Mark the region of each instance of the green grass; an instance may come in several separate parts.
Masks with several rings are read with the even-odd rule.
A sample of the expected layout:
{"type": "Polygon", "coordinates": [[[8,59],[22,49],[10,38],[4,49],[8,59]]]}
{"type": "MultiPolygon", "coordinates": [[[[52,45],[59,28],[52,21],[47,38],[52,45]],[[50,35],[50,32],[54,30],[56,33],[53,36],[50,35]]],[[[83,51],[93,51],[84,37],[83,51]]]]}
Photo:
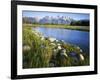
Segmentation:
{"type": "Polygon", "coordinates": [[[23,26],[38,27],[45,27],[49,28],[47,27],[52,28],[61,28],[74,30],[87,31],[89,31],[89,26],[74,26],[63,24],[23,24],[23,26]]]}
{"type": "Polygon", "coordinates": [[[38,37],[34,34],[32,32],[30,29],[31,28],[26,28],[24,29],[23,30],[23,45],[28,45],[32,48],[28,51],[23,51],[23,68],[35,68],[44,67],[48,67],[49,63],[49,61],[51,57],[52,54],[51,49],[48,45],[48,42],[41,41],[39,37],[38,37]],[[47,47],[49,48],[41,48],[41,45],[45,45],[47,47]]]}
{"type": "MultiPolygon", "coordinates": [[[[33,32],[32,31],[31,27],[23,27],[23,46],[27,45],[30,46],[30,50],[29,50],[24,51],[23,49],[23,68],[37,68],[50,67],[49,65],[51,60],[52,61],[53,61],[57,64],[56,67],[72,66],[76,66],[89,65],[89,59],[87,55],[84,55],[85,59],[84,61],[79,60],[76,64],[73,64],[74,60],[72,57],[64,58],[63,58],[59,55],[60,51],[57,52],[56,58],[53,58],[53,50],[55,47],[50,45],[50,41],[48,40],[41,40],[40,36],[38,36],[33,32]]],[[[80,50],[76,48],[77,46],[65,43],[61,43],[63,48],[66,49],[67,52],[65,53],[68,55],[71,53],[69,52],[74,52],[78,54],[78,55],[80,54],[80,50]]]]}

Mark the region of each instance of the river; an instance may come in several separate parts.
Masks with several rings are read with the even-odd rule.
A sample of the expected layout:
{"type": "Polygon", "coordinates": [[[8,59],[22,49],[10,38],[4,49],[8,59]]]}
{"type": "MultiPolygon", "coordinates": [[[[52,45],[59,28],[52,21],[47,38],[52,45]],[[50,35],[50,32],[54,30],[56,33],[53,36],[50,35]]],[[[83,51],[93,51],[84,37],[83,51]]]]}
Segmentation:
{"type": "Polygon", "coordinates": [[[65,29],[57,28],[53,28],[39,27],[35,27],[37,28],[32,28],[34,29],[39,32],[40,32],[46,37],[52,37],[57,39],[58,40],[63,40],[67,43],[73,44],[79,46],[83,51],[84,52],[88,54],[89,54],[89,32],[83,31],[73,30],[65,29]]]}

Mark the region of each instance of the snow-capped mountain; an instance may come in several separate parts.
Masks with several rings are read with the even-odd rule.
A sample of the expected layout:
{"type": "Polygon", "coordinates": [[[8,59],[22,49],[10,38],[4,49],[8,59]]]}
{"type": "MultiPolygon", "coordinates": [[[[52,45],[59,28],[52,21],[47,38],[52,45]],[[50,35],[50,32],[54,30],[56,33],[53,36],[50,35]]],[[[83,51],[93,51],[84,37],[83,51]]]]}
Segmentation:
{"type": "Polygon", "coordinates": [[[53,17],[46,16],[44,17],[39,19],[38,17],[25,17],[23,18],[23,22],[28,23],[34,23],[47,24],[70,24],[73,19],[72,19],[69,17],[62,16],[60,17],[61,16],[53,17]]]}

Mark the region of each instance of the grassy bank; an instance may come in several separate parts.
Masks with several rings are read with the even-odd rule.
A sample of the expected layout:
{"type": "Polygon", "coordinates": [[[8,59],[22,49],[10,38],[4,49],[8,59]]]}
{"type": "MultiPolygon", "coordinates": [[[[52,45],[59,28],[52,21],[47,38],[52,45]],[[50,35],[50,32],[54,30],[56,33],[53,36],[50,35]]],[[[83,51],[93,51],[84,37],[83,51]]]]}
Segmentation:
{"type": "Polygon", "coordinates": [[[39,33],[31,29],[31,27],[23,27],[23,68],[36,68],[51,67],[57,67],[72,66],[76,66],[89,65],[89,59],[87,55],[85,55],[81,48],[77,46],[71,44],[65,43],[65,42],[52,39],[51,39],[47,37],[46,38],[39,33]]]}
{"type": "Polygon", "coordinates": [[[89,26],[74,26],[61,24],[57,25],[58,24],[23,24],[23,26],[38,27],[38,26],[41,27],[45,27],[49,28],[47,27],[52,28],[61,28],[74,30],[87,31],[89,31],[89,26]]]}

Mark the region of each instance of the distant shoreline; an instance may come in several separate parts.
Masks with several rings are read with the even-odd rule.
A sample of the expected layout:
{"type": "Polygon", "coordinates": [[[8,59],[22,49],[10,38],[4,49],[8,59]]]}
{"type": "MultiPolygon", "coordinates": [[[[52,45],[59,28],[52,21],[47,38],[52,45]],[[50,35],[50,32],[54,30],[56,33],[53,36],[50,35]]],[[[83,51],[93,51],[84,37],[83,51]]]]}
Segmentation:
{"type": "Polygon", "coordinates": [[[60,28],[73,30],[85,31],[89,32],[89,26],[74,26],[70,25],[58,24],[60,25],[54,24],[23,24],[24,28],[25,26],[28,27],[35,27],[39,26],[49,28],[60,28]]]}

